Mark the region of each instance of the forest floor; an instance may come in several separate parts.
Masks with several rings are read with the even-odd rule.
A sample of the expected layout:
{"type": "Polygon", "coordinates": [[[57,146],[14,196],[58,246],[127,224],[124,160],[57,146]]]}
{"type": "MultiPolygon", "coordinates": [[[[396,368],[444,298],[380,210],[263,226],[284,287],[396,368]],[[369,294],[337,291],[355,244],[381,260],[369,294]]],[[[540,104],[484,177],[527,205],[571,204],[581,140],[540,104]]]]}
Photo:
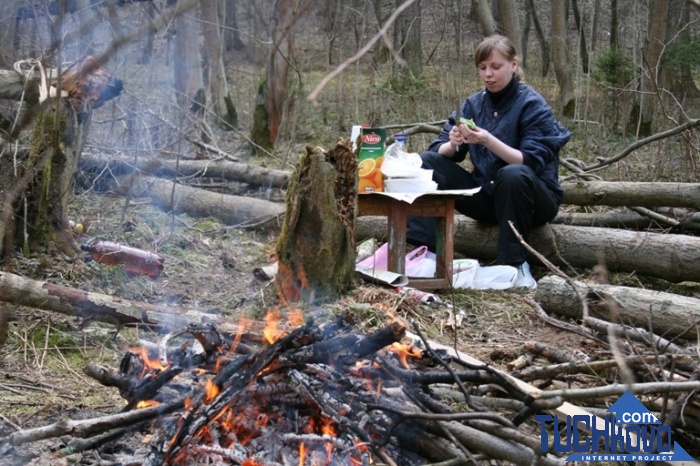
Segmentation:
{"type": "MultiPolygon", "coordinates": [[[[91,192],[74,194],[71,212],[73,221],[84,225],[86,231],[75,238],[80,244],[101,238],[159,253],[165,257],[165,268],[157,279],[140,276],[130,277],[118,266],[108,266],[92,261],[85,255],[66,257],[17,258],[14,264],[16,274],[61,285],[131,300],[202,310],[222,314],[228,321],[237,322],[245,318],[263,322],[268,310],[280,306],[272,282],[258,281],[252,274],[253,268],[269,264],[273,257],[277,232],[262,233],[227,227],[212,220],[170,215],[159,210],[147,200],[137,199],[127,203],[123,198],[91,192]]],[[[46,311],[1,304],[0,308],[10,317],[6,340],[0,351],[0,437],[16,430],[45,425],[64,419],[83,419],[118,412],[125,403],[115,388],[104,387],[84,374],[82,369],[91,362],[118,369],[125,351],[146,341],[157,343],[162,336],[144,330],[121,328],[46,311]]],[[[357,280],[355,290],[337,301],[320,306],[308,306],[303,309],[304,315],[321,321],[344,312],[352,312],[360,332],[375,329],[398,319],[410,328],[414,323],[431,339],[446,344],[508,372],[510,363],[523,353],[522,345],[529,341],[544,343],[595,358],[601,357],[604,350],[581,337],[544,324],[528,303],[533,291],[491,291],[459,290],[437,294],[445,304],[425,304],[389,289],[357,280]],[[454,309],[463,311],[461,324],[454,330],[454,309]]],[[[12,455],[0,456],[0,464],[59,464],[55,455],[62,442],[56,439],[23,445],[12,455]]],[[[544,269],[534,268],[537,277],[545,273],[544,269]]]]}

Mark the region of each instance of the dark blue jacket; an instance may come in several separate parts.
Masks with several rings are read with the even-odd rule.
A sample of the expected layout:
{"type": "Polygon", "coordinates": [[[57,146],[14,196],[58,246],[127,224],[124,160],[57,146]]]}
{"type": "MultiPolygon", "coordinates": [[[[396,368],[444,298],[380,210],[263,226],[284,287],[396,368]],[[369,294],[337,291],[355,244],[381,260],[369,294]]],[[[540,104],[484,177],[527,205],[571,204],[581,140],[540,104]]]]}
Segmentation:
{"type": "MultiPolygon", "coordinates": [[[[533,89],[520,81],[504,96],[495,108],[484,89],[465,100],[461,107],[461,117],[473,119],[477,126],[484,129],[506,144],[521,151],[523,155],[523,163],[533,169],[538,176],[544,181],[560,204],[563,198],[563,190],[558,181],[559,151],[570,139],[570,132],[555,120],[550,107],[543,97],[533,89]]],[[[458,163],[464,160],[468,151],[474,168],[473,176],[486,192],[492,192],[492,183],[499,169],[507,165],[504,161],[480,144],[463,144],[453,158],[458,163]]],[[[455,112],[453,112],[439,136],[431,144],[429,150],[437,152],[440,145],[449,141],[449,133],[455,122],[455,112]]]]}

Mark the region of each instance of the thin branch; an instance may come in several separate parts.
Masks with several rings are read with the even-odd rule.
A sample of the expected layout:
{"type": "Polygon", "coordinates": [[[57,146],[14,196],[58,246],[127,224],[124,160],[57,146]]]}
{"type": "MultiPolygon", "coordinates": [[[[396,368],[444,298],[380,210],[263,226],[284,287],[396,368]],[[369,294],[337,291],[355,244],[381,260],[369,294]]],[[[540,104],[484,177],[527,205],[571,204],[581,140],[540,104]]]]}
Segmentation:
{"type": "Polygon", "coordinates": [[[132,425],[176,410],[183,407],[185,398],[181,398],[170,403],[141,409],[84,420],[60,421],[50,425],[15,432],[4,438],[3,441],[15,446],[31,442],[67,435],[79,437],[87,437],[120,427],[132,425]]]}
{"type": "Polygon", "coordinates": [[[334,70],[330,74],[326,75],[311,93],[307,96],[307,100],[311,102],[315,107],[318,103],[317,98],[320,93],[331,80],[343,72],[349,66],[365,55],[374,45],[378,40],[385,36],[390,27],[399,15],[412,4],[416,0],[407,0],[395,10],[375,36],[372,37],[369,42],[354,55],[342,63],[334,70]]]}
{"type": "Polygon", "coordinates": [[[657,382],[626,384],[614,384],[590,388],[574,389],[550,390],[531,395],[532,396],[538,398],[560,397],[568,401],[582,400],[612,396],[619,396],[630,390],[634,395],[668,393],[691,392],[700,388],[700,381],[688,381],[686,382],[657,382]]]}
{"type": "Polygon", "coordinates": [[[683,132],[687,130],[700,125],[700,119],[693,119],[673,128],[669,129],[639,140],[630,145],[617,155],[601,161],[597,164],[586,167],[582,170],[585,173],[608,166],[624,158],[630,154],[635,150],[643,146],[659,140],[664,139],[683,132]]]}

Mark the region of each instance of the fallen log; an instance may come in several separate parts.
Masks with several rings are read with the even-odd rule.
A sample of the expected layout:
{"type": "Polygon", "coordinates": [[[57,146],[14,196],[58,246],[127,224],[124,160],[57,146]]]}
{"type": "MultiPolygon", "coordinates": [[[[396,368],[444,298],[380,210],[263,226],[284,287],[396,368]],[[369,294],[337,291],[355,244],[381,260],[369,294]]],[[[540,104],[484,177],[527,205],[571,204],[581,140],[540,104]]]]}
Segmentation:
{"type": "MultiPolygon", "coordinates": [[[[528,244],[557,266],[592,268],[602,262],[610,271],[631,272],[664,279],[672,282],[691,281],[700,281],[700,238],[686,235],[645,232],[550,224],[532,230],[528,244]]],[[[462,215],[456,215],[454,246],[456,252],[484,261],[496,259],[498,227],[482,224],[462,215]]],[[[387,231],[386,217],[358,217],[356,233],[358,242],[368,238],[385,238],[387,231]]]]}
{"type": "MultiPolygon", "coordinates": [[[[621,362],[613,358],[608,360],[571,362],[545,366],[533,366],[516,371],[510,373],[514,376],[524,381],[543,380],[551,379],[566,374],[588,374],[599,375],[599,373],[618,368],[621,362]]],[[[649,355],[645,356],[636,355],[625,357],[624,363],[629,366],[633,366],[637,365],[643,367],[653,364],[660,364],[664,366],[670,363],[672,357],[661,355],[649,355]]],[[[678,358],[680,363],[687,364],[691,362],[691,356],[679,356],[678,358]]]]}
{"type": "Polygon", "coordinates": [[[171,160],[143,157],[136,160],[132,158],[120,157],[104,154],[90,154],[82,156],[79,165],[79,169],[92,173],[102,173],[106,171],[111,174],[120,175],[128,174],[138,171],[143,174],[164,177],[203,177],[220,178],[229,181],[239,182],[248,184],[252,188],[262,187],[269,188],[285,188],[289,180],[291,172],[289,171],[266,168],[255,165],[225,160],[171,160]]]}
{"type": "Polygon", "coordinates": [[[658,207],[689,207],[700,210],[700,183],[641,182],[627,182],[615,181],[611,182],[599,181],[578,181],[563,183],[564,191],[564,204],[582,205],[633,206],[658,207]]]}
{"type": "MultiPolygon", "coordinates": [[[[587,284],[578,281],[575,285],[581,289],[588,300],[590,316],[639,327],[668,338],[677,337],[695,341],[700,330],[700,299],[682,296],[664,292],[622,286],[587,284]]],[[[581,304],[576,293],[562,277],[548,276],[539,280],[535,298],[548,313],[554,313],[581,320],[581,304]]]]}
{"type": "MultiPolygon", "coordinates": [[[[204,325],[210,322],[216,322],[222,330],[227,330],[226,324],[217,322],[221,317],[216,315],[189,309],[131,301],[115,297],[35,280],[10,273],[0,271],[0,301],[82,318],[88,321],[97,321],[122,326],[142,326],[166,332],[169,328],[182,328],[192,324],[204,325]]],[[[236,326],[231,323],[230,331],[236,334],[236,326]]]]}
{"type": "Polygon", "coordinates": [[[155,204],[165,211],[174,211],[178,213],[186,213],[193,216],[208,216],[214,218],[227,225],[254,228],[268,228],[272,225],[276,225],[276,220],[286,211],[283,204],[255,198],[221,194],[173,183],[172,181],[149,177],[137,180],[128,191],[135,197],[150,197],[155,204]]]}
{"type": "Polygon", "coordinates": [[[157,417],[163,414],[172,412],[183,407],[185,400],[183,398],[166,404],[115,414],[107,415],[93,419],[81,420],[62,420],[50,425],[15,432],[2,439],[2,443],[6,443],[15,446],[44,439],[52,438],[67,435],[78,437],[87,437],[114,429],[157,417]]]}
{"type": "Polygon", "coordinates": [[[670,227],[674,231],[686,231],[694,233],[700,231],[700,214],[696,213],[684,213],[680,215],[676,215],[672,212],[658,212],[675,220],[675,225],[667,225],[647,216],[631,211],[612,211],[610,212],[597,212],[593,213],[585,212],[560,212],[551,223],[576,226],[593,227],[619,228],[636,230],[661,229],[665,230],[670,227]]]}

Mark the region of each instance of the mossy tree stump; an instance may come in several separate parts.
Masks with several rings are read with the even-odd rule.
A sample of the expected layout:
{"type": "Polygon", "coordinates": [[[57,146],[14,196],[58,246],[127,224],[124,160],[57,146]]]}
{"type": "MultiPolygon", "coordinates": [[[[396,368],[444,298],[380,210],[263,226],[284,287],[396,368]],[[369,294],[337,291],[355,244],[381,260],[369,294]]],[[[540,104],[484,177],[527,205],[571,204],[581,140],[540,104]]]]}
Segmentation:
{"type": "MultiPolygon", "coordinates": [[[[66,70],[61,77],[62,98],[51,98],[39,105],[31,108],[28,115],[35,118],[30,149],[18,155],[17,169],[8,164],[0,164],[0,186],[12,186],[11,190],[0,190],[0,256],[10,258],[13,251],[19,247],[26,254],[34,252],[52,253],[58,251],[71,255],[77,254],[79,250],[68,225],[67,212],[73,178],[90,128],[92,110],[119,95],[122,90],[122,82],[116,79],[93,57],[88,56],[66,70]]],[[[50,89],[44,88],[47,96],[50,89]]]]}
{"type": "Polygon", "coordinates": [[[307,153],[303,155],[289,183],[286,199],[286,214],[277,247],[279,270],[276,279],[277,291],[281,298],[290,301],[321,302],[333,300],[353,287],[355,260],[355,231],[357,180],[356,182],[357,163],[349,138],[338,142],[334,149],[324,154],[322,149],[307,148],[307,153]]]}

